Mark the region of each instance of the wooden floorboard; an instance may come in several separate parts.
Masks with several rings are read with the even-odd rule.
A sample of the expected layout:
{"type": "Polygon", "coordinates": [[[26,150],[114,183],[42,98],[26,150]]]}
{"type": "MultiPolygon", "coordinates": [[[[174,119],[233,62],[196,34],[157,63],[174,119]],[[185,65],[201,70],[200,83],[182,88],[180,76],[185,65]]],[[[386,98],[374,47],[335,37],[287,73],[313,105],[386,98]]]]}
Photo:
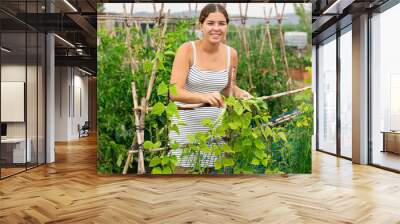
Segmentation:
{"type": "Polygon", "coordinates": [[[56,145],[56,163],[42,166],[0,181],[0,223],[375,223],[400,223],[400,175],[370,166],[353,165],[350,161],[338,158],[319,152],[313,152],[313,173],[309,175],[291,175],[284,177],[278,175],[251,177],[166,177],[160,178],[125,176],[98,176],[96,172],[96,142],[94,136],[66,144],[61,142],[56,145]]]}

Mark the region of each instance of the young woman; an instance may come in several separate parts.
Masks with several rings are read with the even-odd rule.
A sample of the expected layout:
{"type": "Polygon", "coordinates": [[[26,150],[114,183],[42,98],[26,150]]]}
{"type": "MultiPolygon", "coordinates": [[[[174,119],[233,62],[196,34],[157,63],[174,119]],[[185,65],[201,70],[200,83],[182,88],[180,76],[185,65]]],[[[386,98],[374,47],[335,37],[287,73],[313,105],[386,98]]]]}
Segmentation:
{"type": "MultiPolygon", "coordinates": [[[[170,139],[172,142],[176,141],[181,144],[188,144],[187,135],[199,132],[205,132],[209,129],[201,124],[202,120],[206,118],[216,121],[221,112],[221,108],[224,104],[221,94],[228,95],[231,90],[234,96],[240,98],[250,98],[251,95],[234,84],[230,85],[231,73],[232,69],[237,67],[238,62],[238,58],[236,50],[224,44],[228,28],[229,18],[225,8],[219,4],[208,4],[202,10],[199,17],[200,27],[203,35],[202,39],[185,43],[178,48],[174,61],[171,74],[170,83],[176,84],[177,91],[177,95],[170,98],[179,105],[205,103],[211,106],[208,107],[197,108],[193,110],[183,110],[179,111],[180,117],[186,125],[179,126],[179,134],[173,131],[170,132],[170,139]]],[[[178,149],[171,152],[178,157],[178,166],[185,167],[192,167],[190,156],[181,158],[182,149],[178,149]]],[[[216,157],[211,155],[203,155],[204,159],[204,163],[212,167],[216,157]]],[[[177,119],[173,118],[172,123],[178,123],[177,119]]]]}

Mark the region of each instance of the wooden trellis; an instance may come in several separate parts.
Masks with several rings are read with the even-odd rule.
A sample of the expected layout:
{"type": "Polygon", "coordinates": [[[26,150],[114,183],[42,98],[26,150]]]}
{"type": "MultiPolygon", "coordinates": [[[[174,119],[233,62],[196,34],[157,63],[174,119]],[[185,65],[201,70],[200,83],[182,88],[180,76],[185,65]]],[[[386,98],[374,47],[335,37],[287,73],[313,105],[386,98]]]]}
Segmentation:
{"type": "MultiPolygon", "coordinates": [[[[144,157],[143,147],[144,139],[144,129],[145,125],[144,122],[148,104],[154,84],[156,76],[156,72],[158,68],[158,61],[157,56],[154,60],[153,66],[151,71],[151,75],[150,79],[145,97],[140,99],[140,108],[139,105],[139,100],[137,94],[135,81],[131,82],[133,105],[134,103],[133,113],[135,122],[136,130],[136,134],[133,140],[131,148],[137,148],[138,158],[138,174],[145,174],[144,157]]],[[[160,32],[160,41],[157,45],[156,51],[155,55],[158,55],[164,47],[164,40],[163,38],[165,34],[168,25],[168,21],[169,20],[165,19],[162,29],[160,32]]],[[[136,66],[134,58],[132,54],[131,50],[129,50],[129,57],[131,65],[131,71],[134,75],[136,66]]],[[[124,168],[124,174],[127,170],[134,150],[129,150],[128,155],[127,162],[124,168]]],[[[163,16],[163,3],[159,14],[160,17],[163,16]]],[[[130,41],[131,36],[129,30],[128,31],[127,39],[130,41]]],[[[161,25],[161,18],[157,20],[157,25],[161,25]]],[[[168,18],[170,11],[169,9],[166,18],[168,18]]],[[[155,4],[154,7],[155,10],[155,4]]]]}

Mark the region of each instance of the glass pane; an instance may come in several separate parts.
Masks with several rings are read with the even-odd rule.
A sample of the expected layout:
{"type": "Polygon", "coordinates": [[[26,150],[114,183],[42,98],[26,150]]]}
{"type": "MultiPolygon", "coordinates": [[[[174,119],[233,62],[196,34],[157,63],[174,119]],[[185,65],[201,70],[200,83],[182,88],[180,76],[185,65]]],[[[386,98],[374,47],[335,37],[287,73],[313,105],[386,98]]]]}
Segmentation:
{"type": "Polygon", "coordinates": [[[38,66],[38,75],[37,79],[38,83],[38,163],[41,164],[45,163],[45,61],[46,57],[45,50],[45,35],[39,32],[38,39],[39,37],[38,54],[39,61],[38,66]]]}
{"type": "MultiPolygon", "coordinates": [[[[27,145],[26,138],[25,100],[27,67],[26,64],[26,34],[24,30],[12,31],[2,29],[1,38],[1,109],[2,136],[1,145],[1,170],[2,178],[21,171],[25,170],[26,163],[31,161],[30,141],[27,145]]],[[[1,14],[2,25],[7,15],[1,14]]],[[[12,18],[7,19],[12,20],[12,18]]]]}
{"type": "Polygon", "coordinates": [[[38,37],[36,32],[28,32],[27,34],[28,42],[28,48],[27,79],[27,93],[26,97],[27,109],[27,141],[31,150],[31,158],[29,163],[27,164],[28,168],[32,167],[37,165],[37,159],[38,155],[37,150],[37,132],[38,132],[37,128],[38,126],[37,121],[38,121],[37,117],[38,113],[37,109],[37,76],[38,70],[37,66],[38,60],[38,48],[37,50],[38,42],[38,37]]]}
{"type": "Polygon", "coordinates": [[[400,5],[397,5],[392,8],[384,12],[373,17],[372,22],[372,75],[371,85],[372,91],[371,113],[372,117],[372,163],[393,169],[400,170],[400,105],[399,101],[400,91],[400,64],[398,60],[398,52],[400,52],[399,37],[397,30],[392,28],[398,26],[397,24],[400,19],[400,5]]]}
{"type": "Polygon", "coordinates": [[[336,153],[336,42],[334,38],[333,40],[323,45],[318,48],[318,118],[318,146],[320,150],[326,151],[332,153],[336,153]]]}
{"type": "Polygon", "coordinates": [[[341,70],[340,77],[340,109],[341,131],[341,155],[347,157],[352,158],[352,34],[351,30],[340,37],[340,66],[341,70]]]}

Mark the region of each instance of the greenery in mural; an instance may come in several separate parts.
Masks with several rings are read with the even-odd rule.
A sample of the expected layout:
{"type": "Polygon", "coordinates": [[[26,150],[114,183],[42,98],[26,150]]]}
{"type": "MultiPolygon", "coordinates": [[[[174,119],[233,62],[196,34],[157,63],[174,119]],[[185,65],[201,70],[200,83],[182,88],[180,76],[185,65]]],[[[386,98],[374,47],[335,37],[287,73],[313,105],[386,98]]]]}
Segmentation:
{"type": "MultiPolygon", "coordinates": [[[[168,29],[164,38],[164,49],[157,55],[153,44],[160,42],[159,27],[152,28],[144,32],[133,26],[128,29],[123,27],[115,27],[110,30],[100,26],[98,30],[98,122],[98,171],[102,173],[121,173],[136,130],[132,109],[133,108],[131,82],[135,81],[139,97],[143,97],[146,93],[154,60],[158,60],[158,65],[155,86],[149,101],[152,110],[146,116],[144,149],[151,149],[163,147],[178,148],[177,144],[168,141],[168,131],[178,131],[177,126],[171,126],[169,121],[172,116],[177,115],[177,106],[169,100],[168,94],[175,94],[174,86],[168,84],[175,53],[178,47],[185,42],[196,39],[192,28],[193,20],[180,20],[168,29]],[[127,54],[132,54],[136,60],[137,67],[133,73],[127,54]],[[126,43],[128,31],[131,36],[130,42],[126,43]]],[[[222,125],[217,125],[206,119],[202,123],[210,128],[207,133],[197,133],[190,137],[190,143],[184,147],[184,153],[196,154],[198,161],[189,173],[198,174],[211,173],[240,174],[289,173],[311,173],[311,138],[313,126],[312,120],[313,108],[310,90],[299,94],[277,98],[269,101],[254,100],[239,100],[232,98],[225,98],[227,106],[219,121],[222,125]],[[201,165],[201,152],[212,152],[219,157],[214,164],[214,169],[210,170],[201,165]],[[297,112],[298,116],[286,122],[276,125],[272,125],[275,118],[289,112],[297,112]],[[220,144],[223,139],[227,144],[220,144]]],[[[271,69],[271,52],[266,46],[261,53],[257,45],[262,37],[263,26],[248,27],[245,33],[249,41],[250,61],[242,55],[242,45],[235,30],[230,28],[227,44],[238,50],[239,60],[237,79],[238,86],[249,89],[246,64],[252,63],[252,75],[255,88],[250,91],[255,96],[264,96],[286,91],[288,90],[288,80],[283,71],[276,26],[271,26],[271,32],[278,68],[275,74],[271,69]]],[[[158,152],[145,152],[145,166],[147,171],[156,174],[173,174],[176,168],[177,158],[168,154],[168,150],[158,152]]],[[[307,50],[303,57],[296,57],[294,50],[287,49],[289,66],[299,64],[304,68],[308,67],[311,50],[307,50]]],[[[128,173],[136,173],[138,158],[133,157],[128,173]]],[[[296,30],[296,26],[283,26],[284,30],[296,30]]],[[[297,29],[309,31],[310,27],[299,25],[297,29]]]]}

